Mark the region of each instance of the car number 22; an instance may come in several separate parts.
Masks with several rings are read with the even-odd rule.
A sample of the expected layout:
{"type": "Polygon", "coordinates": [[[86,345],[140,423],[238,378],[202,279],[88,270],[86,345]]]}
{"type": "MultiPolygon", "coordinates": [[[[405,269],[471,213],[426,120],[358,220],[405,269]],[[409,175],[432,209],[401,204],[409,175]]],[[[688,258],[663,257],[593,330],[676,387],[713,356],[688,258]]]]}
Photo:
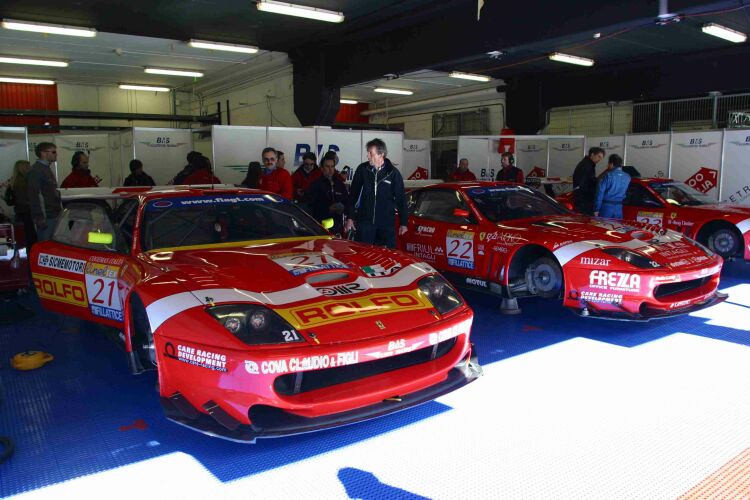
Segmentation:
{"type": "Polygon", "coordinates": [[[474,269],[474,232],[449,230],[446,237],[446,254],[448,265],[466,269],[474,269]]]}

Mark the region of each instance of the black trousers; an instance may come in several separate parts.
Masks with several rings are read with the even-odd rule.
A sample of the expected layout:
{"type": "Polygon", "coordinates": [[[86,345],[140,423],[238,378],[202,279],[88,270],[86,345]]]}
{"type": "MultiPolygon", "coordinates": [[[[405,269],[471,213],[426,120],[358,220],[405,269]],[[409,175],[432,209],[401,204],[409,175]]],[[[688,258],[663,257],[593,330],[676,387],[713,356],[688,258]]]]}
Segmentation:
{"type": "Polygon", "coordinates": [[[376,225],[368,222],[358,221],[356,223],[356,230],[355,241],[377,245],[384,246],[391,248],[396,248],[396,235],[395,226],[391,226],[386,228],[376,226],[376,225]]]}

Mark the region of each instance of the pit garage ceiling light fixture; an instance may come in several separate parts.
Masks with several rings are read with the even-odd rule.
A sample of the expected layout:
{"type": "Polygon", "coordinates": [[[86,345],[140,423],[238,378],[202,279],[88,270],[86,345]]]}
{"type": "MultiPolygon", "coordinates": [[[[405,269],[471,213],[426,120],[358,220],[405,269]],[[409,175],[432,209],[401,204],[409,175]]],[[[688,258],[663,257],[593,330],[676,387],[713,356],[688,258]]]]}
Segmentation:
{"type": "Polygon", "coordinates": [[[4,77],[0,77],[0,82],[7,83],[18,83],[29,84],[50,85],[54,85],[55,81],[51,80],[37,79],[26,78],[4,77]]]}
{"type": "Polygon", "coordinates": [[[156,74],[176,76],[198,77],[202,77],[205,75],[201,72],[189,70],[177,70],[171,69],[155,68],[147,67],[144,72],[151,74],[156,74]]]}
{"type": "Polygon", "coordinates": [[[2,27],[8,29],[34,32],[52,34],[85,37],[95,37],[97,33],[96,29],[52,24],[46,24],[8,19],[2,20],[2,27]]]}
{"type": "Polygon", "coordinates": [[[166,87],[150,86],[143,85],[125,84],[119,84],[119,88],[123,90],[139,90],[143,91],[164,92],[168,92],[172,89],[166,87]]]}
{"type": "Polygon", "coordinates": [[[50,60],[34,59],[18,57],[6,56],[0,56],[0,63],[17,64],[30,65],[41,66],[64,67],[68,67],[68,62],[64,61],[54,60],[50,60]]]}
{"type": "Polygon", "coordinates": [[[407,90],[398,89],[386,88],[379,87],[374,89],[375,92],[382,93],[386,93],[402,95],[413,95],[413,91],[407,90]]]}
{"type": "Polygon", "coordinates": [[[258,47],[233,44],[206,41],[191,39],[189,42],[189,46],[197,48],[243,53],[252,54],[256,53],[259,51],[258,47]]]}
{"type": "Polygon", "coordinates": [[[302,6],[289,3],[272,0],[259,0],[257,3],[257,9],[261,11],[288,15],[323,21],[339,23],[344,21],[345,15],[341,12],[332,11],[306,6],[302,6]]]}
{"type": "Polygon", "coordinates": [[[358,104],[358,102],[357,100],[347,99],[340,99],[340,103],[343,104],[358,104]]]}
{"type": "Polygon", "coordinates": [[[565,54],[556,52],[549,55],[549,59],[555,61],[584,66],[594,66],[594,60],[582,57],[565,54]]]}
{"type": "Polygon", "coordinates": [[[490,82],[490,77],[474,74],[453,71],[449,73],[449,77],[476,81],[483,82],[490,82]]]}
{"type": "Polygon", "coordinates": [[[746,41],[747,37],[745,33],[734,30],[715,23],[709,23],[702,27],[702,32],[736,43],[742,43],[746,41]]]}

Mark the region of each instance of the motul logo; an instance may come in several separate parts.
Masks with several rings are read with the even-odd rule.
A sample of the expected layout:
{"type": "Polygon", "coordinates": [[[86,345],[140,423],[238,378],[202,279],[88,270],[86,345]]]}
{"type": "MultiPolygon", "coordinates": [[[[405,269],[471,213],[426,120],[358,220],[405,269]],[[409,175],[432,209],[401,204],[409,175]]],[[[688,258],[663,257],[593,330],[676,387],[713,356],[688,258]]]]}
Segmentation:
{"type": "Polygon", "coordinates": [[[590,285],[593,287],[604,287],[615,290],[639,291],[640,287],[640,276],[636,274],[615,272],[610,272],[595,270],[590,273],[590,285]]]}

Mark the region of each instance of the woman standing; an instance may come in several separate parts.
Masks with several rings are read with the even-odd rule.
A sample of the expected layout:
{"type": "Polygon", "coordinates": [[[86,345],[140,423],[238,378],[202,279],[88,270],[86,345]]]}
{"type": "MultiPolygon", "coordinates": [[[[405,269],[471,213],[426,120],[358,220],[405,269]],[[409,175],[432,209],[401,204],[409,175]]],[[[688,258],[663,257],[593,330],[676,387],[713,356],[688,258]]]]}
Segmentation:
{"type": "Polygon", "coordinates": [[[28,195],[27,182],[27,175],[31,167],[30,162],[25,160],[19,160],[15,163],[9,187],[12,191],[14,199],[13,207],[15,214],[14,224],[23,224],[24,229],[25,243],[27,251],[36,240],[36,233],[31,214],[28,195]]]}

